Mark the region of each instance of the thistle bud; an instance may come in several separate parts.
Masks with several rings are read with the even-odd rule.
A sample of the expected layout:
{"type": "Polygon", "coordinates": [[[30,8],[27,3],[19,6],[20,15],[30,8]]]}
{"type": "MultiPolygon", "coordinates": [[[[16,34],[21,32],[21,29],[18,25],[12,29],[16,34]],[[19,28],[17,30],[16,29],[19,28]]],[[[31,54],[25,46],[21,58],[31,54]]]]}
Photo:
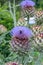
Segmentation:
{"type": "Polygon", "coordinates": [[[29,40],[31,36],[32,38],[32,34],[33,35],[31,30],[29,28],[22,26],[18,26],[14,28],[11,30],[12,37],[11,42],[12,43],[10,43],[13,49],[19,51],[20,50],[21,51],[25,51],[29,50],[30,46],[30,40],[29,40]]]}

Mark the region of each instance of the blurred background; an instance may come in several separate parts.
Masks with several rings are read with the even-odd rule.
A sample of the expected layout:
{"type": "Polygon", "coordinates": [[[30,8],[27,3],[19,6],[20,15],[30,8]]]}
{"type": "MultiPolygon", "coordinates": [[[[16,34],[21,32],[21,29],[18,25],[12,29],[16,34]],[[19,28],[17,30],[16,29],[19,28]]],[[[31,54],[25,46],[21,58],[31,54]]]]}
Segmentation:
{"type": "MultiPolygon", "coordinates": [[[[4,63],[9,61],[14,61],[14,57],[16,57],[16,54],[12,52],[12,49],[10,48],[10,44],[9,43],[10,40],[11,40],[11,36],[10,36],[9,32],[14,26],[13,20],[11,15],[9,11],[9,1],[11,2],[11,7],[13,5],[13,0],[0,0],[0,65],[4,65],[4,63]],[[4,32],[4,31],[6,31],[4,32]]],[[[18,21],[19,18],[20,18],[20,14],[21,12],[20,12],[21,10],[20,10],[19,3],[24,0],[15,0],[15,5],[18,5],[16,6],[16,21],[18,21]]],[[[43,0],[33,0],[35,2],[36,5],[35,5],[35,7],[37,10],[43,10],[43,0]]],[[[40,54],[40,52],[39,52],[37,50],[34,52],[34,57],[36,56],[37,57],[40,54]]],[[[30,65],[34,65],[34,61],[30,63],[30,65]]],[[[40,58],[43,61],[43,54],[42,57],[40,58]]],[[[37,61],[38,64],[38,61],[39,61],[39,64],[38,65],[40,65],[40,61],[39,60],[37,61]]],[[[12,8],[11,9],[12,9],[12,8]]],[[[13,11],[13,10],[12,10],[13,11]]],[[[32,53],[33,54],[33,53],[32,53]]],[[[42,54],[42,53],[41,53],[42,54]]],[[[42,63],[43,63],[43,62],[42,63]]],[[[43,64],[42,65],[43,65],[43,64]]]]}

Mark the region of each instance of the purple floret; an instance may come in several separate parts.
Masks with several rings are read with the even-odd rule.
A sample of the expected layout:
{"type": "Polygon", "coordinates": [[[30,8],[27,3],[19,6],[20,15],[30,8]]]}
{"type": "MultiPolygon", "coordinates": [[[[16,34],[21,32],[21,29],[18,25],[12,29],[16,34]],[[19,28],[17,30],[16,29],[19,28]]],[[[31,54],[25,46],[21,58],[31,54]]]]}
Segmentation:
{"type": "Polygon", "coordinates": [[[27,37],[27,38],[30,37],[28,38],[32,37],[33,33],[32,32],[29,28],[22,26],[18,26],[14,28],[11,30],[11,35],[15,37],[15,36],[20,38],[27,37]]]}
{"type": "Polygon", "coordinates": [[[35,6],[35,2],[34,2],[31,0],[25,0],[21,2],[20,5],[23,9],[25,7],[28,6],[35,6]]]}

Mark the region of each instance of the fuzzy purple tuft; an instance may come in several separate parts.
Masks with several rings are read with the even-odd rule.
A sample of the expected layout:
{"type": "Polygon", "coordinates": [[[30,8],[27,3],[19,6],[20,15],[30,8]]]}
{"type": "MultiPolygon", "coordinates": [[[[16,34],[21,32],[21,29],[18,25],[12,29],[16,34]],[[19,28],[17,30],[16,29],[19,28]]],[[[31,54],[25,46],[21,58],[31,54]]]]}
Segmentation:
{"type": "Polygon", "coordinates": [[[31,37],[33,33],[31,32],[33,31],[28,28],[23,26],[18,26],[14,28],[11,30],[11,34],[14,38],[15,36],[21,38],[25,37],[30,38],[31,37]]]}
{"type": "Polygon", "coordinates": [[[28,6],[33,6],[31,7],[35,6],[35,2],[34,2],[31,0],[25,0],[21,2],[20,5],[23,9],[25,7],[28,6]]]}

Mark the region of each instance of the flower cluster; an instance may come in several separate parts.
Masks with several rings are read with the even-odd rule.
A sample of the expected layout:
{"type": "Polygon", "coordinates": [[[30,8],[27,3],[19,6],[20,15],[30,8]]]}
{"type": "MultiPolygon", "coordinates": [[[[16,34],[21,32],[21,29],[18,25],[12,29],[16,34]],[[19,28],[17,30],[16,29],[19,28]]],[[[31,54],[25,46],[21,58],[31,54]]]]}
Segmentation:
{"type": "Polygon", "coordinates": [[[35,3],[31,0],[25,0],[21,2],[20,5],[22,9],[24,15],[25,13],[32,16],[34,15],[35,7],[34,9],[35,3]]]}
{"type": "Polygon", "coordinates": [[[18,26],[14,28],[11,30],[12,39],[11,42],[11,46],[15,49],[16,48],[18,50],[22,49],[22,51],[26,50],[25,51],[29,48],[29,40],[31,36],[32,38],[32,34],[33,35],[31,30],[29,28],[22,26],[18,26]]]}

